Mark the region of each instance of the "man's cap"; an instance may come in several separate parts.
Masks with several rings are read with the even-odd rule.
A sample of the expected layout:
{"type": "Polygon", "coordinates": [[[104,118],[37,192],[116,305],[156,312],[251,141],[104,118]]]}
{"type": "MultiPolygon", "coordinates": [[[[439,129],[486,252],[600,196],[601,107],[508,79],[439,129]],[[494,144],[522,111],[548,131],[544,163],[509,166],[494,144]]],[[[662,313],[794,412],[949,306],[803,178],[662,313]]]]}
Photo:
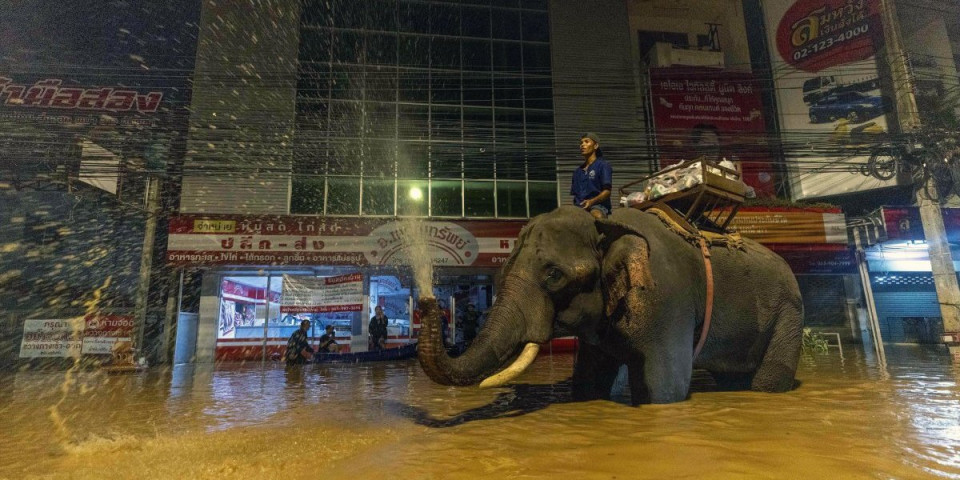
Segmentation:
{"type": "Polygon", "coordinates": [[[585,138],[589,138],[590,139],[596,143],[599,144],[599,140],[598,136],[594,133],[590,132],[588,132],[581,135],[581,139],[585,138]]]}

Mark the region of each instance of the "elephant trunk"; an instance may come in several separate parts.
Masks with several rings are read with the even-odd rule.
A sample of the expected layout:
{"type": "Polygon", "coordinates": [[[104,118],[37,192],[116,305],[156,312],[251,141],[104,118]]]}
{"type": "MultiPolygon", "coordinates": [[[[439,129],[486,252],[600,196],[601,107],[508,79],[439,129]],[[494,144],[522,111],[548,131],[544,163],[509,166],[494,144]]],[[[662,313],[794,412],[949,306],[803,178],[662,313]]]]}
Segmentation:
{"type": "MultiPolygon", "coordinates": [[[[529,338],[528,326],[532,319],[541,324],[544,320],[549,329],[553,319],[541,308],[533,308],[532,315],[525,315],[516,300],[523,299],[526,311],[532,310],[527,304],[529,299],[509,291],[516,288],[517,282],[507,282],[485,325],[471,346],[460,357],[452,358],[447,355],[441,334],[440,315],[436,300],[432,298],[421,298],[420,303],[423,323],[419,338],[418,358],[423,369],[431,379],[440,384],[464,386],[476,384],[507,363],[520,349],[524,341],[546,341],[549,337],[549,332],[543,340],[529,338]]],[[[528,347],[514,365],[481,386],[494,386],[504,383],[519,374],[536,357],[536,348],[528,347]]]]}

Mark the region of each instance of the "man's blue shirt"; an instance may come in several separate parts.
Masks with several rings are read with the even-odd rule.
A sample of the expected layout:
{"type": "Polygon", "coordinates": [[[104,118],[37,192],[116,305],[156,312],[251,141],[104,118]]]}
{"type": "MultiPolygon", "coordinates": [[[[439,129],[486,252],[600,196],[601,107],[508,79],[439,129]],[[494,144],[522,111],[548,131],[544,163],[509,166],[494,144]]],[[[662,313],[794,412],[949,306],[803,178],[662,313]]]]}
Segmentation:
{"type": "MultiPolygon", "coordinates": [[[[610,166],[602,157],[598,157],[593,163],[588,166],[585,171],[582,167],[576,168],[573,174],[571,192],[574,198],[574,204],[579,206],[582,201],[596,197],[604,190],[612,189],[612,170],[610,166]]],[[[605,207],[609,210],[613,208],[612,207],[610,197],[598,204],[605,207]]]]}

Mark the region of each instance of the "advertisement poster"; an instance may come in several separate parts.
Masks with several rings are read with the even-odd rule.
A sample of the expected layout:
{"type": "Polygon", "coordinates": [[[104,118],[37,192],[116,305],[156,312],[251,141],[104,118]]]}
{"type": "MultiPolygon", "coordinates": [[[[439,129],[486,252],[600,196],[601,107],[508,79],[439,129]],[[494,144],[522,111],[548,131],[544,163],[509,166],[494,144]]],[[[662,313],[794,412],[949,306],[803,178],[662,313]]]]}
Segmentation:
{"type": "Polygon", "coordinates": [[[311,313],[350,312],[361,311],[363,302],[363,278],[360,273],[339,276],[322,278],[314,277],[283,275],[283,290],[280,309],[280,313],[311,313]]]}
{"type": "Polygon", "coordinates": [[[776,173],[770,161],[771,157],[766,145],[766,130],[758,81],[750,74],[686,68],[660,68],[650,70],[650,93],[658,146],[661,152],[660,168],[704,155],[716,162],[725,158],[741,165],[744,183],[754,188],[757,197],[775,197],[776,173]]]}
{"type": "Polygon", "coordinates": [[[803,155],[787,159],[794,200],[842,194],[895,185],[895,180],[882,180],[860,174],[857,167],[868,160],[863,156],[843,155],[844,147],[854,147],[870,140],[869,136],[888,132],[885,115],[894,105],[881,91],[876,56],[884,35],[879,0],[763,0],[766,20],[772,68],[784,142],[806,150],[803,155]],[[817,149],[825,153],[818,156],[817,149]]]}
{"type": "Polygon", "coordinates": [[[85,325],[82,344],[82,354],[111,354],[115,344],[122,342],[132,342],[132,338],[134,326],[134,317],[127,315],[96,315],[87,317],[84,321],[85,325]]]}
{"type": "Polygon", "coordinates": [[[81,354],[85,323],[81,317],[76,319],[58,319],[24,320],[24,330],[19,357],[24,358],[77,357],[81,354]]]}

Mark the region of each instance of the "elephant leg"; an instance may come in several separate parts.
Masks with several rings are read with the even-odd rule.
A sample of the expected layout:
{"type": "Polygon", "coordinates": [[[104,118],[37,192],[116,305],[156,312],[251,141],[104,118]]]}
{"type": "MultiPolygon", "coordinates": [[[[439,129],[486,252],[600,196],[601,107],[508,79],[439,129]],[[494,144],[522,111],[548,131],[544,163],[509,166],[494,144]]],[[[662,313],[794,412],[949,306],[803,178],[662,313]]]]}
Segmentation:
{"type": "Polygon", "coordinates": [[[615,358],[605,353],[598,347],[581,343],[578,350],[572,380],[572,393],[574,400],[582,401],[598,399],[610,399],[612,387],[618,375],[622,363],[615,358]]]}
{"type": "Polygon", "coordinates": [[[802,310],[798,307],[787,307],[781,313],[760,365],[752,380],[750,387],[753,391],[772,392],[787,392],[795,387],[795,375],[802,345],[802,310]]]}
{"type": "Polygon", "coordinates": [[[651,349],[644,353],[642,357],[631,361],[628,365],[630,380],[632,403],[636,405],[648,403],[672,403],[685,400],[689,394],[692,372],[692,344],[689,348],[680,348],[672,351],[667,347],[651,349]]]}

